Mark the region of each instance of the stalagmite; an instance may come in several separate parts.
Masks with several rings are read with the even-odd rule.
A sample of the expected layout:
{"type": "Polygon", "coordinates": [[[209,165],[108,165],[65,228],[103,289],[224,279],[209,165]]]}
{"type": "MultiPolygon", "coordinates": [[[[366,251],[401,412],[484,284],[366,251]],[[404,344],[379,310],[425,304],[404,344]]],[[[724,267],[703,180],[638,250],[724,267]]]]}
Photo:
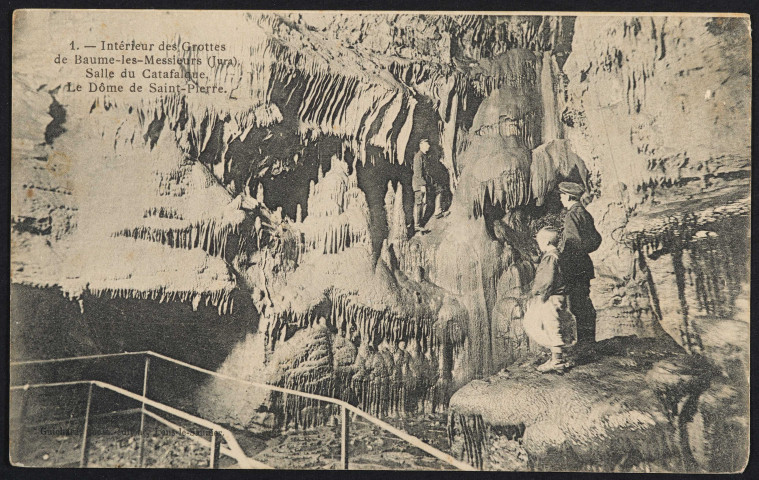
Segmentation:
{"type": "Polygon", "coordinates": [[[264,204],[264,188],[262,183],[259,183],[257,188],[256,199],[260,204],[264,204]]]}

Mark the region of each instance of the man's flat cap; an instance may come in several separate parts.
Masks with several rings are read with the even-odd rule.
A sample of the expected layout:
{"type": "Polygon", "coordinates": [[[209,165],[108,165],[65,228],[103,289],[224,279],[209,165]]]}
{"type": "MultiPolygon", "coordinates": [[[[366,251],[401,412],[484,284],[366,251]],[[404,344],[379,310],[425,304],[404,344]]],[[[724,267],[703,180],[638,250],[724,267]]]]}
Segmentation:
{"type": "Polygon", "coordinates": [[[584,188],[580,184],[572,182],[561,182],[558,187],[560,192],[575,196],[581,196],[584,192],[584,188]]]}

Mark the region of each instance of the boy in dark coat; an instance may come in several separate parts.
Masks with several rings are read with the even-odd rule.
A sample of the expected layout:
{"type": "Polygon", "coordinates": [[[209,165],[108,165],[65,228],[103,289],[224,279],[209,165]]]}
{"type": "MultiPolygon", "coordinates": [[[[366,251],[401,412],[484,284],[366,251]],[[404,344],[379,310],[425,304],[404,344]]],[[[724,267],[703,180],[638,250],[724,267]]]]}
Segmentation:
{"type": "Polygon", "coordinates": [[[595,344],[596,318],[596,312],[589,295],[590,291],[590,280],[594,278],[594,266],[589,254],[597,250],[601,243],[602,239],[595,227],[593,218],[580,201],[584,190],[581,185],[571,182],[560,182],[559,187],[562,203],[567,210],[563,224],[563,236],[559,248],[561,255],[562,270],[564,272],[570,311],[574,314],[577,324],[577,338],[578,344],[595,344]]]}

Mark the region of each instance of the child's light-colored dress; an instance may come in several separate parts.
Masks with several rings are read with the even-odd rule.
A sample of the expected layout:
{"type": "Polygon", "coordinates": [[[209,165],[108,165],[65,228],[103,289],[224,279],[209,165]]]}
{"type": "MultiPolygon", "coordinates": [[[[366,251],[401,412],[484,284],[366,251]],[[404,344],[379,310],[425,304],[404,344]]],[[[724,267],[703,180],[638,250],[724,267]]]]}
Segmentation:
{"type": "Polygon", "coordinates": [[[559,266],[558,251],[554,248],[546,251],[542,257],[536,273],[531,295],[526,304],[525,313],[523,320],[523,328],[531,340],[545,347],[565,347],[573,345],[576,340],[576,321],[568,307],[568,302],[559,266]]]}

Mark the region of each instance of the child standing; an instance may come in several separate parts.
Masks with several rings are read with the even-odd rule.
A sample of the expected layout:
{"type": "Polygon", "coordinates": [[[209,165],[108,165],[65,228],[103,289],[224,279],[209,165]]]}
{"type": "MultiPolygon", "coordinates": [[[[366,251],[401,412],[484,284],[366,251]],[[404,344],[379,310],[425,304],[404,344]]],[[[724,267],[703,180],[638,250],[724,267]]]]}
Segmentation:
{"type": "Polygon", "coordinates": [[[543,228],[536,235],[536,240],[542,253],[526,308],[523,324],[525,332],[535,342],[551,349],[551,359],[536,368],[542,373],[562,372],[571,367],[564,357],[564,350],[576,341],[576,326],[574,317],[567,307],[566,287],[559,264],[559,253],[558,249],[559,237],[558,232],[551,228],[543,228]]]}

